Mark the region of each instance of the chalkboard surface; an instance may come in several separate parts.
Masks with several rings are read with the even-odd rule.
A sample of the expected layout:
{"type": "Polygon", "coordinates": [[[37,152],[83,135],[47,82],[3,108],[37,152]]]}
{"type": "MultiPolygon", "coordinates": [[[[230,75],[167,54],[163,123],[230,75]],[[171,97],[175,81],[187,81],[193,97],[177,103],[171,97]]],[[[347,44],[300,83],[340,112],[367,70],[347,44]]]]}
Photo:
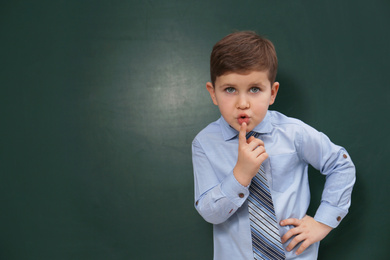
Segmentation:
{"type": "MultiPolygon", "coordinates": [[[[219,117],[219,112],[212,103],[204,86],[209,79],[209,54],[214,43],[227,34],[237,30],[253,30],[269,38],[276,46],[280,65],[277,79],[281,85],[276,102],[271,108],[290,116],[299,118],[328,135],[334,142],[347,148],[357,168],[357,180],[353,194],[350,212],[340,225],[321,243],[319,259],[387,259],[387,253],[390,213],[388,161],[390,87],[388,82],[390,7],[389,1],[244,1],[126,1],[22,1],[5,1],[0,4],[0,53],[1,119],[0,196],[2,203],[0,218],[0,259],[212,259],[212,226],[204,221],[194,209],[191,141],[202,128],[219,117]]],[[[324,177],[311,168],[312,203],[308,213],[313,214],[319,204],[324,177]]]]}

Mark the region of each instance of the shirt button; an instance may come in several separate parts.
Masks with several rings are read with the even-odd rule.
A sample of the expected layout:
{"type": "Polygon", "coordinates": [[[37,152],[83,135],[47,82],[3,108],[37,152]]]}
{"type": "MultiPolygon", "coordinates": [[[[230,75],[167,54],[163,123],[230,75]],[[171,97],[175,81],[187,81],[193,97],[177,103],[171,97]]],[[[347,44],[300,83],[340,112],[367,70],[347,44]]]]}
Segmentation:
{"type": "Polygon", "coordinates": [[[243,199],[244,195],[243,193],[239,193],[238,195],[241,199],[242,197],[243,199]]]}
{"type": "Polygon", "coordinates": [[[199,201],[196,201],[195,205],[196,204],[197,207],[199,201]]]}
{"type": "Polygon", "coordinates": [[[341,217],[339,215],[337,218],[337,221],[341,222],[339,221],[341,221],[341,217]]]}
{"type": "Polygon", "coordinates": [[[345,154],[343,154],[343,157],[346,159],[348,156],[345,154]]]}

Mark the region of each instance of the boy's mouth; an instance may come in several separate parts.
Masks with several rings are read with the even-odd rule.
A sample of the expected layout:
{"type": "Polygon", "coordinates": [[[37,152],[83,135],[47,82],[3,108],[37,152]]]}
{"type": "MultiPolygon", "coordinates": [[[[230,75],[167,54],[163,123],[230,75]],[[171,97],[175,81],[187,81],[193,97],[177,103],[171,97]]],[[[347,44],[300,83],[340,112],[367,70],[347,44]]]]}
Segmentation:
{"type": "Polygon", "coordinates": [[[240,125],[245,122],[247,125],[249,121],[249,117],[245,114],[240,114],[237,119],[237,120],[240,125]]]}

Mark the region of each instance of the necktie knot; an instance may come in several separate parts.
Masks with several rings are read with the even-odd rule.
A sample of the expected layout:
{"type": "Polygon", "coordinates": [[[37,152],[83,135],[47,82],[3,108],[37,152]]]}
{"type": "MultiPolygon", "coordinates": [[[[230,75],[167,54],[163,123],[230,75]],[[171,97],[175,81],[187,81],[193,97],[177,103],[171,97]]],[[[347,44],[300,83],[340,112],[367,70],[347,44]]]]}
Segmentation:
{"type": "Polygon", "coordinates": [[[260,133],[253,131],[251,131],[247,133],[246,136],[247,139],[252,136],[256,137],[254,138],[259,138],[257,137],[261,134],[260,133]]]}

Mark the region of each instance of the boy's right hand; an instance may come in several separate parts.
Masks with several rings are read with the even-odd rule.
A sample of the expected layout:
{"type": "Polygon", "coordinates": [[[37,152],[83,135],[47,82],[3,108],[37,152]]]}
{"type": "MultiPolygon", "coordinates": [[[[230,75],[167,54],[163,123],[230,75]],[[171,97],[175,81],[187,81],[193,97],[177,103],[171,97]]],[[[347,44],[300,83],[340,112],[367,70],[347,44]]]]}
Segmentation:
{"type": "Polygon", "coordinates": [[[237,163],[233,170],[233,173],[238,182],[244,186],[248,186],[251,182],[252,178],[256,175],[263,161],[267,159],[268,155],[265,150],[264,143],[259,139],[252,136],[246,140],[246,131],[247,127],[246,123],[242,123],[240,128],[239,135],[238,158],[237,163]]]}

